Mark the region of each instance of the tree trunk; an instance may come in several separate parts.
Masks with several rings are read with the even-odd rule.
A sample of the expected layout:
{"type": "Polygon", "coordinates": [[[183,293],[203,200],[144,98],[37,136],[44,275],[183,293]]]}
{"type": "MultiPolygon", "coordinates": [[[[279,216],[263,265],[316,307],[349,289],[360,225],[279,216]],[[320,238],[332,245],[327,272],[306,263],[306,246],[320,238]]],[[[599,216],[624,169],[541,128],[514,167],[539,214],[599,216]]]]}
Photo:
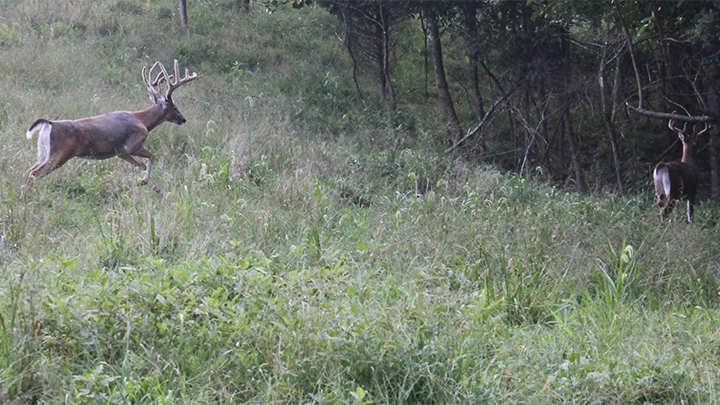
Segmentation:
{"type": "Polygon", "coordinates": [[[391,53],[391,49],[389,29],[389,22],[387,14],[386,16],[386,11],[381,4],[379,7],[380,16],[382,23],[382,68],[383,80],[387,89],[387,93],[390,99],[391,108],[395,110],[397,105],[396,100],[396,96],[390,76],[391,53]]]}
{"type": "Polygon", "coordinates": [[[422,13],[420,17],[422,32],[423,30],[423,36],[424,44],[423,42],[424,49],[423,47],[424,65],[424,90],[425,100],[429,99],[428,82],[428,73],[429,69],[428,56],[429,53],[428,48],[428,43],[427,39],[428,35],[428,29],[425,23],[425,21],[422,13]]]}
{"type": "Polygon", "coordinates": [[[186,0],[180,0],[179,3],[179,10],[180,16],[181,26],[183,29],[187,29],[188,24],[187,15],[187,7],[186,0]]]}
{"type": "Polygon", "coordinates": [[[396,98],[389,71],[391,59],[391,50],[389,28],[389,17],[384,6],[381,3],[376,10],[377,14],[374,20],[375,22],[374,42],[375,46],[374,53],[374,58],[377,64],[378,98],[382,103],[388,97],[393,110],[396,106],[396,98]]]}
{"type": "Polygon", "coordinates": [[[431,12],[428,15],[428,25],[432,41],[432,49],[436,80],[440,102],[446,116],[448,129],[450,133],[451,142],[454,146],[462,136],[462,132],[450,93],[444,70],[442,55],[442,48],[437,17],[431,12]]]}
{"type": "Polygon", "coordinates": [[[624,193],[622,160],[620,154],[618,146],[617,133],[614,122],[614,104],[613,99],[616,95],[620,66],[620,57],[616,55],[616,79],[614,82],[614,88],[610,95],[608,93],[605,74],[609,44],[605,46],[602,52],[598,73],[598,77],[600,90],[601,114],[602,118],[610,144],[618,191],[620,194],[624,193]]]}
{"type": "Polygon", "coordinates": [[[479,54],[476,41],[478,37],[477,18],[477,3],[473,2],[469,2],[463,11],[465,14],[465,24],[467,32],[468,43],[466,43],[468,60],[469,60],[472,89],[474,94],[477,108],[476,113],[479,121],[485,116],[482,93],[480,92],[479,75],[479,64],[478,66],[479,54]]]}
{"type": "Polygon", "coordinates": [[[353,37],[356,33],[356,32],[352,18],[348,18],[345,10],[341,8],[339,11],[339,15],[345,28],[345,41],[343,41],[345,45],[353,64],[352,75],[356,90],[361,100],[366,100],[358,82],[358,61],[353,50],[355,41],[353,37]]]}
{"type": "Polygon", "coordinates": [[[378,93],[377,97],[380,102],[384,101],[387,94],[386,77],[384,70],[383,45],[383,33],[384,29],[378,24],[375,28],[374,36],[375,38],[373,45],[373,52],[374,54],[373,59],[376,61],[377,65],[376,77],[378,89],[378,93]]]}
{"type": "Polygon", "coordinates": [[[564,116],[564,123],[569,142],[569,146],[571,155],[571,162],[573,169],[576,186],[579,190],[583,190],[583,186],[580,166],[579,161],[579,148],[575,141],[575,135],[571,119],[571,111],[570,106],[568,103],[564,116]]]}
{"type": "Polygon", "coordinates": [[[572,60],[570,53],[570,31],[567,25],[562,27],[561,46],[562,54],[564,59],[562,73],[566,79],[564,83],[564,96],[566,104],[563,119],[563,124],[566,130],[571,158],[571,164],[574,175],[574,179],[577,189],[583,190],[582,174],[579,159],[579,146],[576,142],[577,138],[572,124],[571,113],[572,109],[571,106],[572,92],[570,79],[573,71],[572,60]]]}
{"type": "MultiPolygon", "coordinates": [[[[717,126],[713,126],[709,132],[709,154],[711,174],[711,200],[715,202],[720,202],[720,132],[717,126]]],[[[708,97],[708,109],[711,111],[720,111],[720,87],[710,86],[711,91],[708,97]]]]}

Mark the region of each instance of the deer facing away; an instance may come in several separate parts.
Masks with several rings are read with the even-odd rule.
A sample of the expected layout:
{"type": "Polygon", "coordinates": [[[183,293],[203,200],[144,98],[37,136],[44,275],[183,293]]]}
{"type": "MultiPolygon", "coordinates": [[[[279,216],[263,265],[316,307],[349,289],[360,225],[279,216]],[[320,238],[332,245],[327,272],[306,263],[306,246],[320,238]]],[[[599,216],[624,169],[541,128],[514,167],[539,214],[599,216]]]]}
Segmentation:
{"type": "Polygon", "coordinates": [[[181,126],[186,120],[173,102],[171,96],[177,88],[197,78],[196,72],[191,75],[185,68],[185,78],[179,79],[178,61],[174,60],[174,75],[169,75],[161,62],[156,62],[146,74],[146,67],[142,68],[142,77],[154,106],[142,111],[116,111],[93,117],[75,120],[55,120],[39,119],[32,124],[26,135],[28,139],[32,139],[33,134],[39,131],[37,144],[38,148],[38,160],[28,171],[26,184],[31,184],[34,178],[42,178],[61,166],[74,157],[89,159],[106,159],[116,156],[144,170],[145,174],[140,184],[148,184],[154,156],[143,145],[150,131],[167,120],[181,126]],[[162,83],[168,88],[165,94],[160,91],[162,83]],[[160,71],[153,81],[153,72],[157,67],[160,71]],[[147,166],[136,158],[147,158],[147,166]]]}
{"type": "MultiPolygon", "coordinates": [[[[655,189],[655,200],[658,206],[662,208],[661,215],[662,222],[671,214],[674,209],[677,200],[687,200],[687,220],[691,223],[694,210],[694,205],[698,187],[699,173],[693,158],[693,140],[685,131],[687,124],[681,129],[674,126],[673,120],[669,120],[668,127],[677,133],[683,145],[683,154],[680,162],[659,162],[655,167],[653,174],[655,189]]],[[[709,129],[707,124],[704,129],[698,133],[692,135],[693,139],[709,129]]]]}

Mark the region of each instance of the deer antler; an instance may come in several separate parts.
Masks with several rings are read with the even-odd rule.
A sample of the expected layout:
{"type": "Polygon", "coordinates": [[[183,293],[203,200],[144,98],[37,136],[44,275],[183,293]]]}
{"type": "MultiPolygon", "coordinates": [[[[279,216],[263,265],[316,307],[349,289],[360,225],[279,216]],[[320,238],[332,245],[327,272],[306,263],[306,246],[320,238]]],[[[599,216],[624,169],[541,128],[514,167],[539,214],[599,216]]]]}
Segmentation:
{"type": "Polygon", "coordinates": [[[189,74],[189,70],[186,67],[185,72],[185,76],[183,79],[179,79],[179,68],[178,61],[174,59],[174,75],[168,76],[167,73],[162,65],[160,65],[167,79],[168,89],[166,96],[169,99],[174,91],[179,87],[197,78],[197,73],[193,72],[192,76],[189,74]],[[175,82],[170,81],[174,78],[175,82]]]}
{"type": "Polygon", "coordinates": [[[705,126],[704,129],[697,133],[696,136],[698,136],[702,134],[707,131],[707,130],[711,128],[707,122],[705,122],[705,126]]]}
{"type": "Polygon", "coordinates": [[[197,73],[190,74],[188,69],[185,69],[185,77],[181,79],[179,77],[179,65],[177,60],[174,60],[174,75],[169,75],[163,64],[158,61],[147,72],[144,66],[142,72],[143,79],[149,92],[155,97],[162,94],[154,88],[164,82],[167,86],[167,91],[163,97],[166,99],[170,99],[173,92],[178,88],[186,83],[191,81],[197,78],[197,73]],[[153,81],[153,71],[159,66],[160,71],[153,81]]]}
{"type": "Polygon", "coordinates": [[[161,63],[157,60],[146,74],[146,67],[142,67],[142,76],[143,80],[146,85],[148,92],[152,101],[156,103],[167,98],[154,87],[163,82],[168,82],[167,73],[161,63]],[[161,69],[153,81],[153,72],[159,65],[161,69]]]}
{"type": "MultiPolygon", "coordinates": [[[[670,118],[668,124],[668,128],[674,131],[680,133],[678,132],[686,133],[687,123],[686,121],[685,123],[682,130],[674,126],[674,119],[670,118]]],[[[672,113],[675,114],[675,111],[672,113]]]]}

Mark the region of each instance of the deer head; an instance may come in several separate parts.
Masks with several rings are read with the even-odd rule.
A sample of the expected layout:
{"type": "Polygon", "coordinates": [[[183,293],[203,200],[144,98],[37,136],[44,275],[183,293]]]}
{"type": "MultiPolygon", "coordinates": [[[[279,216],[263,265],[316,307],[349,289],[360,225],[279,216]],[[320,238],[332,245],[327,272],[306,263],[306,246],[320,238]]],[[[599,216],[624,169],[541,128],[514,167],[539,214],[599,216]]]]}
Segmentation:
{"type": "Polygon", "coordinates": [[[179,79],[179,68],[178,61],[174,60],[174,75],[168,75],[166,69],[160,62],[156,62],[147,73],[144,66],[142,70],[142,76],[147,88],[150,99],[156,105],[162,107],[166,115],[166,120],[181,125],[186,122],[185,118],[180,112],[172,100],[172,94],[176,89],[184,84],[197,78],[196,72],[190,75],[188,69],[185,69],[185,78],[179,79]],[[163,82],[167,88],[166,94],[162,94],[159,89],[163,82]],[[160,71],[153,81],[153,71],[158,67],[160,71]]]}

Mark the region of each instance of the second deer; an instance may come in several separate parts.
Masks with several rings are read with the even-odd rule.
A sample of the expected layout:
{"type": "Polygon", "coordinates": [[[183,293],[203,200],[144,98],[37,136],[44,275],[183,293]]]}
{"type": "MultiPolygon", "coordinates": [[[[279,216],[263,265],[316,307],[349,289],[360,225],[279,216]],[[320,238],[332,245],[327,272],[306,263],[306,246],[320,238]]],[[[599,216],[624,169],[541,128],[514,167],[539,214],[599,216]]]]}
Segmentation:
{"type": "Polygon", "coordinates": [[[674,126],[672,118],[667,126],[676,133],[683,145],[683,154],[680,162],[659,162],[655,167],[653,174],[655,190],[655,200],[658,206],[662,208],[661,221],[665,221],[674,209],[677,200],[687,200],[687,219],[691,224],[694,210],[694,205],[699,183],[699,171],[694,162],[693,139],[708,130],[707,123],[703,130],[691,136],[686,133],[687,122],[682,130],[674,126]]]}
{"type": "Polygon", "coordinates": [[[140,184],[148,184],[154,155],[143,146],[150,130],[167,121],[180,125],[186,122],[171,98],[173,92],[179,87],[197,78],[196,72],[191,75],[186,68],[184,78],[180,79],[179,74],[178,61],[174,60],[174,75],[169,75],[161,62],[156,62],[146,74],[146,67],[142,68],[142,77],[154,106],[142,111],[117,111],[94,117],[75,120],[49,120],[42,118],[34,122],[26,134],[28,139],[32,139],[33,134],[38,131],[38,158],[27,174],[27,183],[31,184],[33,179],[44,177],[74,157],[89,159],[106,159],[116,156],[144,170],[145,174],[140,184]],[[165,94],[160,92],[162,83],[168,88],[165,94]],[[153,81],[153,72],[157,67],[160,71],[153,81]],[[136,159],[145,157],[148,161],[147,165],[136,159]]]}

